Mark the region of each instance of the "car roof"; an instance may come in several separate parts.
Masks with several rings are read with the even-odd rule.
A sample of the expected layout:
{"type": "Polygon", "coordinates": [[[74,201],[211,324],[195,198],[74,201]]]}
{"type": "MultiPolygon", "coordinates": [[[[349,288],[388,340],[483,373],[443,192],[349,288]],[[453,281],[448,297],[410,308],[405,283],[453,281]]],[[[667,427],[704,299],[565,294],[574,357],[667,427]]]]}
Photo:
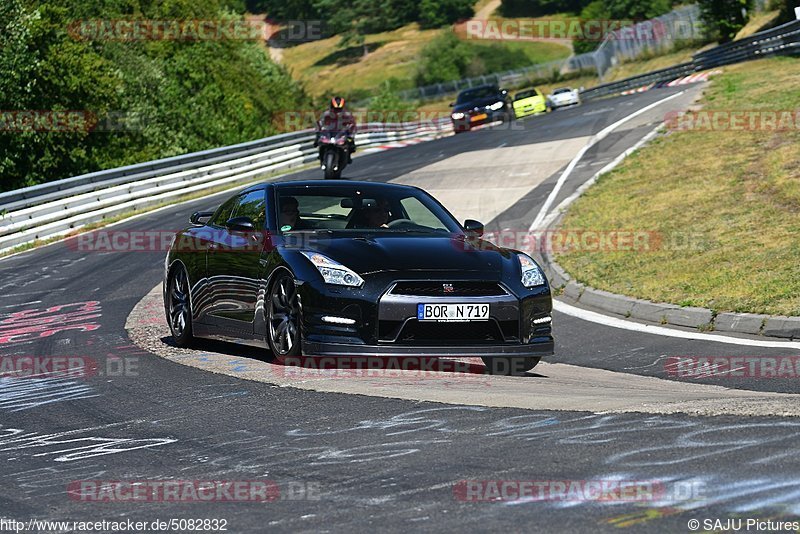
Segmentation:
{"type": "Polygon", "coordinates": [[[277,189],[305,187],[312,188],[318,187],[331,189],[339,187],[343,188],[362,187],[378,188],[399,190],[403,189],[407,190],[411,189],[418,190],[421,188],[403,184],[385,183],[381,182],[350,180],[296,180],[294,181],[271,182],[264,185],[268,187],[273,187],[277,189]]]}
{"type": "Polygon", "coordinates": [[[477,90],[482,89],[495,89],[499,90],[499,87],[495,84],[484,84],[486,85],[474,86],[460,91],[460,93],[463,93],[477,90]]]}

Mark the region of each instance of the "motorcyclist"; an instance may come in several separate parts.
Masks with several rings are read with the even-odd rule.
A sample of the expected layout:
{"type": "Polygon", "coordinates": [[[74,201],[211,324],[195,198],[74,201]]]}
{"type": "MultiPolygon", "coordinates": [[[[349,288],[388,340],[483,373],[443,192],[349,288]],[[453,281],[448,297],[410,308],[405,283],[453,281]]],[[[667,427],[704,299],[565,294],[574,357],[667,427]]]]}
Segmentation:
{"type": "Polygon", "coordinates": [[[317,124],[317,129],[316,140],[314,146],[318,146],[320,134],[322,130],[332,130],[347,133],[348,152],[348,163],[352,163],[351,155],[355,152],[356,148],[354,138],[356,131],[356,123],[352,114],[346,110],[344,97],[334,96],[331,100],[329,109],[324,112],[317,124]]]}

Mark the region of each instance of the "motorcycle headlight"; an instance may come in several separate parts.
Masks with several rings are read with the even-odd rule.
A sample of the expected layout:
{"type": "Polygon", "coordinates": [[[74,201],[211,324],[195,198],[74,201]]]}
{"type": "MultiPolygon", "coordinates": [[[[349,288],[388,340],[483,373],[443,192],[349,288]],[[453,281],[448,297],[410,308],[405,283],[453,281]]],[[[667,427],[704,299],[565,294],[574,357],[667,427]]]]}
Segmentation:
{"type": "Polygon", "coordinates": [[[545,285],[546,281],[544,274],[534,260],[525,254],[519,254],[517,255],[522,272],[521,281],[524,286],[530,288],[545,285]]]}
{"type": "Polygon", "coordinates": [[[504,102],[500,101],[498,102],[497,102],[488,106],[488,108],[494,111],[498,110],[502,108],[504,104],[504,102]]]}
{"type": "Polygon", "coordinates": [[[465,116],[465,114],[461,112],[454,112],[456,113],[452,113],[451,117],[455,120],[460,120],[464,118],[465,116]]]}
{"type": "Polygon", "coordinates": [[[300,251],[317,269],[327,284],[348,286],[351,287],[360,287],[365,282],[358,274],[345,266],[319,253],[310,251],[300,251]]]}

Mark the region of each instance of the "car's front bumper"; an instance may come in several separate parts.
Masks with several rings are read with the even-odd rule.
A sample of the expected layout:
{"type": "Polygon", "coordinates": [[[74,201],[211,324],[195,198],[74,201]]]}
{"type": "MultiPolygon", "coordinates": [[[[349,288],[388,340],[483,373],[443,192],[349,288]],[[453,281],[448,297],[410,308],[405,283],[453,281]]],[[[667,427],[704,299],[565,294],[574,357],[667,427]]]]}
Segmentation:
{"type": "Polygon", "coordinates": [[[568,99],[563,99],[559,100],[551,101],[551,107],[555,108],[558,107],[563,107],[580,104],[579,98],[570,98],[568,99]]]}
{"type": "Polygon", "coordinates": [[[519,118],[525,117],[533,114],[544,113],[547,111],[547,106],[546,102],[536,103],[537,104],[530,105],[514,106],[514,112],[516,117],[519,118]]]}
{"type": "MultiPolygon", "coordinates": [[[[397,284],[442,284],[425,279],[399,281],[388,274],[366,284],[362,290],[337,289],[319,286],[311,293],[307,283],[301,293],[305,304],[302,353],[308,356],[346,356],[361,355],[404,356],[470,356],[481,357],[504,356],[537,356],[553,354],[553,342],[551,322],[552,304],[549,287],[545,286],[532,289],[518,288],[513,290],[498,282],[479,282],[492,285],[493,295],[477,296],[459,296],[403,294],[397,284]],[[489,320],[465,322],[440,322],[419,320],[417,307],[421,304],[489,304],[489,320]],[[352,297],[363,292],[368,293],[358,300],[352,297]]],[[[471,282],[464,273],[459,280],[454,277],[445,277],[459,290],[460,284],[471,282]]]]}
{"type": "Polygon", "coordinates": [[[501,121],[505,119],[509,109],[504,107],[496,111],[486,109],[478,112],[467,112],[465,117],[461,119],[450,119],[452,120],[455,131],[468,131],[472,128],[489,123],[501,121]]]}
{"type": "Polygon", "coordinates": [[[554,351],[554,342],[551,336],[546,336],[534,343],[522,344],[457,346],[420,346],[398,345],[364,345],[327,342],[306,341],[302,342],[302,355],[310,357],[336,357],[340,358],[356,356],[409,357],[531,357],[552,355],[554,351]]]}

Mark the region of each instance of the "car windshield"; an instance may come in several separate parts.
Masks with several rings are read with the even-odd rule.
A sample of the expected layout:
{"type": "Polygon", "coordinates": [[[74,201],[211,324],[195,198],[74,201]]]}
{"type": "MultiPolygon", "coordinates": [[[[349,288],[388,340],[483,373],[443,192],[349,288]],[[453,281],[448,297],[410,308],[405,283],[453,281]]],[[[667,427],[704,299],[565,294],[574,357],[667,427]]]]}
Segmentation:
{"type": "Polygon", "coordinates": [[[552,93],[555,95],[559,94],[568,93],[572,91],[571,89],[567,88],[559,88],[561,89],[557,89],[552,93]]]}
{"type": "Polygon", "coordinates": [[[496,88],[489,86],[485,87],[480,87],[464,91],[458,95],[456,103],[461,104],[469,102],[477,99],[489,97],[495,95],[499,92],[496,88]]]}
{"type": "Polygon", "coordinates": [[[277,188],[277,208],[279,220],[279,228],[282,233],[300,231],[338,231],[356,233],[370,232],[447,234],[461,232],[460,226],[440,204],[423,191],[410,188],[361,185],[351,185],[290,186],[277,188]]]}
{"type": "Polygon", "coordinates": [[[533,90],[529,90],[523,91],[520,92],[515,95],[515,101],[524,99],[536,96],[537,92],[534,88],[533,90]]]}

